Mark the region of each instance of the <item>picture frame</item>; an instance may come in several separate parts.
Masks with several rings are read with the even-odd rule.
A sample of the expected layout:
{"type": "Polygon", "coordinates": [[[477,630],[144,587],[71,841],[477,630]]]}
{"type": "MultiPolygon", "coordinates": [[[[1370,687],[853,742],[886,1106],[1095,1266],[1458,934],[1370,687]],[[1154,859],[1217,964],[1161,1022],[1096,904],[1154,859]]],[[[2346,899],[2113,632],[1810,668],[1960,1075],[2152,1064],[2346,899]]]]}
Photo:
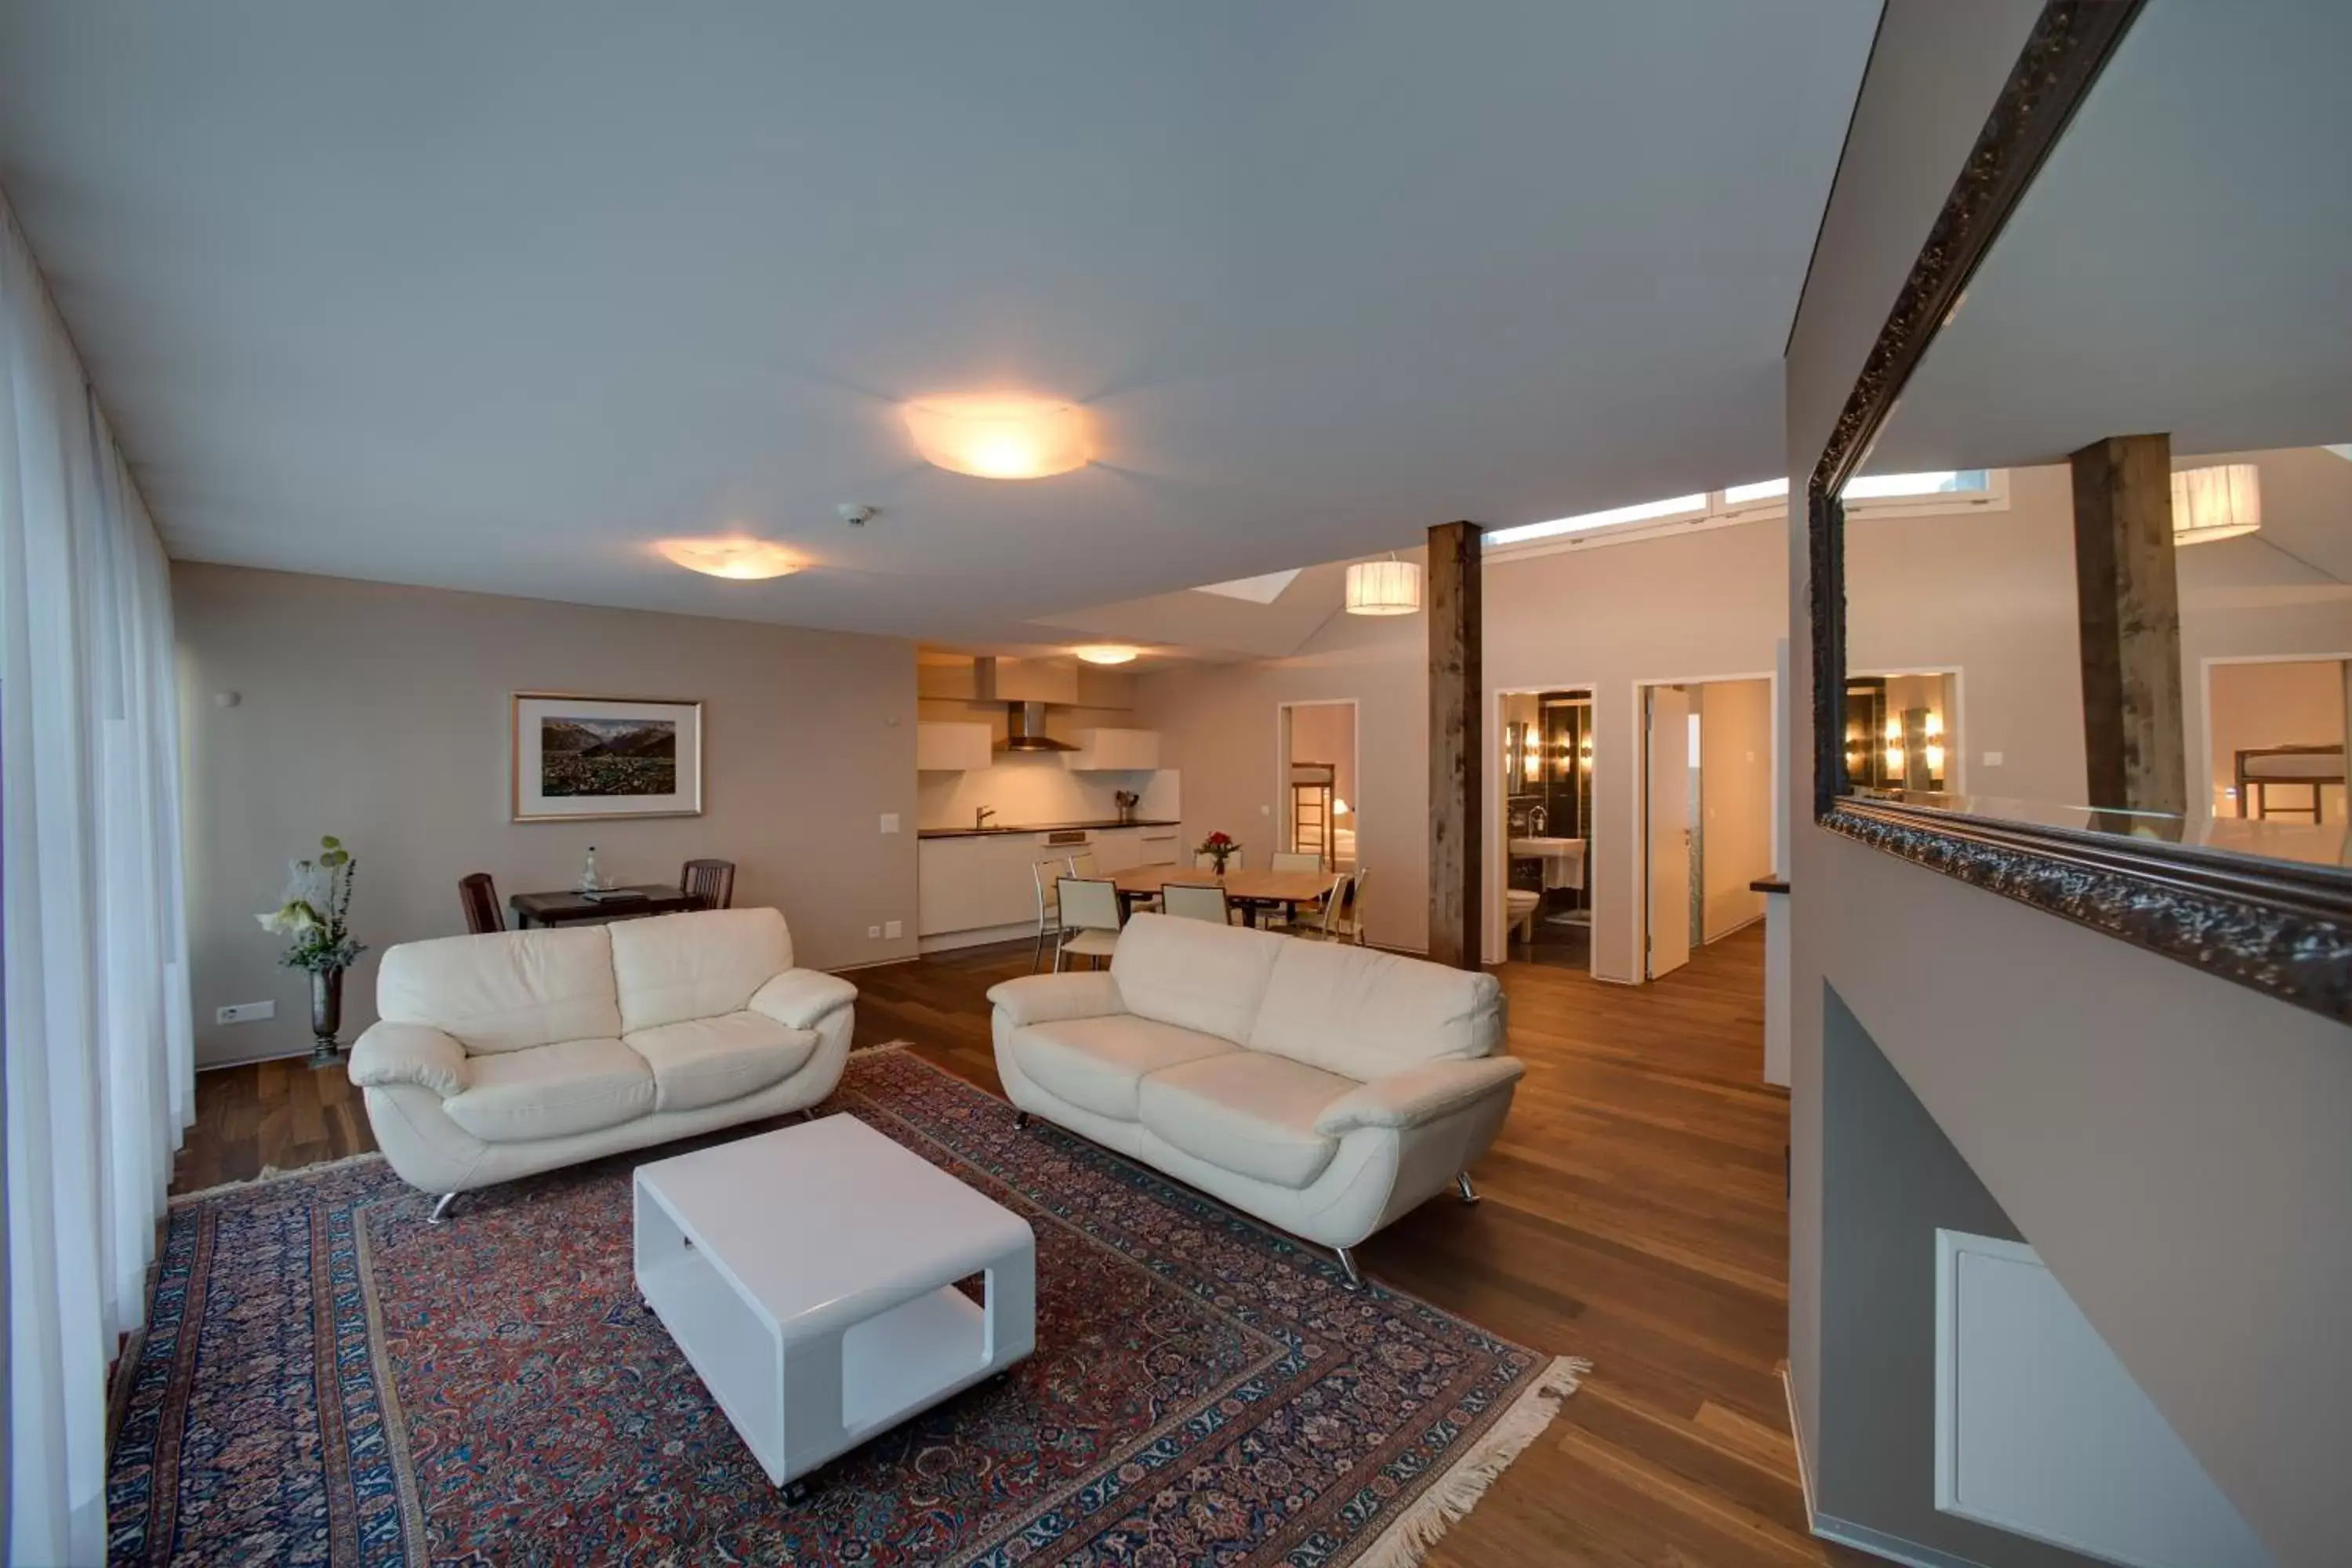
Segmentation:
{"type": "Polygon", "coordinates": [[[583,821],[700,816],[703,811],[703,705],[699,700],[618,698],[549,692],[517,692],[512,695],[510,716],[510,819],[518,823],[583,821]]]}

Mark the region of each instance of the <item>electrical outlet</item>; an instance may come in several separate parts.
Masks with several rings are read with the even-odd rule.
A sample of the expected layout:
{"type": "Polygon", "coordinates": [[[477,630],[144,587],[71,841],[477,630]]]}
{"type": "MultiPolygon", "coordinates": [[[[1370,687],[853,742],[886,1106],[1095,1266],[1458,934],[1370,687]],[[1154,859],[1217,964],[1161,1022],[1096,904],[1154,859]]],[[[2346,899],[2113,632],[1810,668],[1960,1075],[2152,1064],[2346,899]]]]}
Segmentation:
{"type": "Polygon", "coordinates": [[[226,1026],[271,1019],[275,1017],[275,1004],[273,999],[223,1006],[216,1010],[216,1024],[226,1026]]]}
{"type": "Polygon", "coordinates": [[[884,933],[887,938],[896,940],[903,937],[903,922],[898,920],[893,920],[887,922],[884,928],[884,933]]]}
{"type": "Polygon", "coordinates": [[[867,932],[868,938],[878,940],[883,934],[881,925],[869,925],[867,932]]]}
{"type": "Polygon", "coordinates": [[[900,832],[900,820],[899,814],[894,813],[880,814],[880,832],[885,835],[893,835],[900,832]]]}

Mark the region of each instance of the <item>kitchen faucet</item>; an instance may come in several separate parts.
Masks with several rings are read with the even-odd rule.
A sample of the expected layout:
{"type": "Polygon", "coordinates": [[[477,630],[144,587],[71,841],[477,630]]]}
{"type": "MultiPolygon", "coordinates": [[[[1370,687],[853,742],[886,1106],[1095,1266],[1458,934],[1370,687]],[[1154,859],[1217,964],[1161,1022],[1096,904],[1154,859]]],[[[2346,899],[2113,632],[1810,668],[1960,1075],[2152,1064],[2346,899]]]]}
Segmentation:
{"type": "Polygon", "coordinates": [[[993,807],[982,805],[975,808],[975,829],[985,829],[989,819],[996,814],[993,807]]]}

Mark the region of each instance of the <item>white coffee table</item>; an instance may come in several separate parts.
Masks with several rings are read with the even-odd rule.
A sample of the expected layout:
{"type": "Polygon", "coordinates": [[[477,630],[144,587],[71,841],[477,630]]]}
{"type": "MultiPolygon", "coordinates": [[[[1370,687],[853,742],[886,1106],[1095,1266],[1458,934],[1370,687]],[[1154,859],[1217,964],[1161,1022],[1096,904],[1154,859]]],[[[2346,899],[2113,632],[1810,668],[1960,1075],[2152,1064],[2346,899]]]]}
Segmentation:
{"type": "Polygon", "coordinates": [[[1034,1342],[1034,1238],[1028,1223],[851,1116],[840,1114],[637,1167],[635,1175],[635,1271],[638,1288],[776,1486],[1031,1354],[1034,1342]],[[984,1274],[984,1308],[954,1288],[955,1280],[984,1274]]]}

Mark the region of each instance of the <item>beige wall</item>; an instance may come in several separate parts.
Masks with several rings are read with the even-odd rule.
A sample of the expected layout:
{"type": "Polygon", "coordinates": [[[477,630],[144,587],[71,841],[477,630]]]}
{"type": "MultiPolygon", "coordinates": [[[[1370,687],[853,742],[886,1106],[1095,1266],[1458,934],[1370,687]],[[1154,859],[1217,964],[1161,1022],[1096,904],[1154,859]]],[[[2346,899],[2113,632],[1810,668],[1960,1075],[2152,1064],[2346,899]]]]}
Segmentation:
{"type": "MultiPolygon", "coordinates": [[[[1851,1480],[1855,1430],[1822,1418],[1848,1397],[1870,1398],[1821,1333],[1825,1293],[1874,1290],[1889,1262],[1823,1229],[1823,999],[1833,989],[2133,1375],[2284,1564],[2351,1561],[2338,1457],[2352,1449],[2352,1345],[2340,1331],[2340,1302],[2352,1293],[2352,1234],[2341,1224],[2342,1194],[2352,1188],[2352,1032],[2310,1014],[1822,831],[1812,824],[1811,780],[1800,766],[1787,792],[1792,856],[1792,1169],[1790,1357],[1799,1411],[1822,1510],[1932,1544],[1954,1522],[1938,1515],[1916,1476],[1903,1498],[1851,1480]]],[[[2041,7],[2028,0],[1957,8],[1934,0],[1889,0],[1788,361],[1789,471],[1810,470],[1939,204],[2041,7]]],[[[1807,542],[1801,523],[1787,534],[1792,673],[1787,756],[1810,756],[1807,542]]],[[[2184,641],[2191,669],[2211,650],[2184,606],[2184,641]]],[[[1979,698],[1972,671],[1963,700],[1974,724],[1979,698]]]]}
{"type": "Polygon", "coordinates": [[[603,869],[625,881],[673,881],[684,858],[705,855],[736,861],[738,905],[776,905],[788,916],[801,963],[833,968],[915,953],[914,647],[906,642],[740,622],[587,607],[182,563],[173,569],[186,752],[189,931],[199,1059],[207,1065],[308,1047],[305,978],[274,963],[281,944],[253,921],[280,893],[285,866],[326,833],[340,835],[359,859],[353,926],[371,949],[347,986],[345,1041],[371,1020],[375,958],[388,943],[463,931],[456,881],[476,869],[494,875],[501,896],[571,886],[591,842],[603,869]],[[694,818],[520,825],[509,821],[509,696],[518,689],[699,699],[705,703],[706,815],[694,818]],[[275,999],[275,1021],[224,1027],[211,1022],[222,1004],[275,999]],[[867,940],[866,928],[902,920],[901,940],[867,940]],[[894,810],[904,830],[882,836],[878,814],[894,810]]]}
{"type": "Polygon", "coordinates": [[[1389,620],[1337,615],[1292,658],[1184,667],[1139,676],[1136,708],[1142,723],[1161,732],[1162,762],[1181,774],[1184,836],[1191,844],[1219,829],[1244,842],[1255,865],[1279,841],[1278,708],[1281,703],[1351,698],[1357,700],[1359,792],[1346,796],[1354,809],[1359,864],[1366,872],[1362,911],[1370,942],[1419,952],[1427,945],[1427,805],[1425,625],[1419,616],[1389,620]]]}
{"type": "Polygon", "coordinates": [[[1701,806],[1704,829],[1702,926],[1705,941],[1714,941],[1764,914],[1764,895],[1751,889],[1750,882],[1773,872],[1773,710],[1771,683],[1764,680],[1706,683],[1695,691],[1701,725],[1701,806]]]}

